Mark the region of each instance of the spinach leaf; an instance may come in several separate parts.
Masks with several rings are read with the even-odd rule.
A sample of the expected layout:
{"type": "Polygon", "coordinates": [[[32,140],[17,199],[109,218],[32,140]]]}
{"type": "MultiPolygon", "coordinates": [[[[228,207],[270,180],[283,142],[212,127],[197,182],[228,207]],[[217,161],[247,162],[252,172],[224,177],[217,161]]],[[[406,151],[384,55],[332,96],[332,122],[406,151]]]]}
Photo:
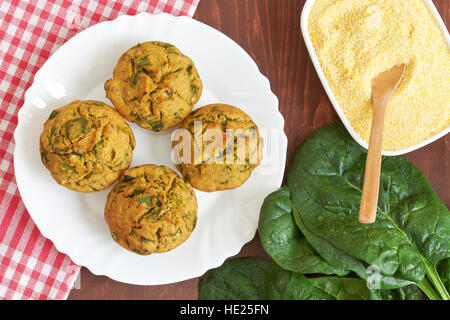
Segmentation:
{"type": "Polygon", "coordinates": [[[150,64],[147,60],[147,56],[145,57],[144,57],[140,59],[137,60],[137,64],[139,68],[140,67],[146,66],[150,64]]]}
{"type": "Polygon", "coordinates": [[[59,112],[60,111],[53,110],[50,115],[48,119],[52,119],[56,117],[56,116],[59,112]]]}
{"type": "Polygon", "coordinates": [[[149,123],[153,130],[155,131],[159,131],[164,127],[164,123],[162,121],[158,120],[159,121],[153,121],[149,123]]]}
{"type": "Polygon", "coordinates": [[[209,271],[201,278],[199,286],[199,300],[209,299],[254,300],[262,299],[271,300],[283,299],[288,300],[312,300],[333,299],[342,300],[369,299],[373,296],[362,279],[330,277],[314,278],[307,278],[300,274],[286,270],[273,263],[251,258],[237,258],[226,262],[220,267],[209,271]]]}
{"type": "Polygon", "coordinates": [[[381,299],[381,296],[377,290],[368,290],[366,281],[356,278],[331,276],[329,277],[325,277],[307,278],[314,288],[320,290],[325,295],[327,300],[377,300],[381,299]]]}
{"type": "Polygon", "coordinates": [[[378,291],[380,295],[383,300],[421,300],[423,299],[422,294],[420,290],[417,286],[413,285],[410,285],[405,287],[391,290],[380,290],[378,291]]]}
{"type": "Polygon", "coordinates": [[[271,256],[274,261],[284,269],[304,274],[313,273],[345,275],[349,271],[337,269],[330,265],[317,254],[301,233],[294,221],[292,214],[290,195],[289,188],[285,186],[280,189],[267,196],[262,206],[260,214],[258,230],[262,245],[266,252],[271,256]]]}
{"type": "MultiPolygon", "coordinates": [[[[143,197],[137,199],[137,201],[141,203],[144,203],[148,206],[146,207],[152,208],[153,206],[152,201],[154,197],[155,196],[152,195],[143,197]]],[[[133,197],[135,193],[138,194],[139,194],[138,191],[134,190],[132,194],[133,197]]],[[[145,192],[145,190],[141,191],[144,192],[145,192]]]]}
{"type": "Polygon", "coordinates": [[[439,263],[438,268],[438,272],[442,280],[448,291],[450,291],[450,259],[446,259],[439,263]]]}
{"type": "Polygon", "coordinates": [[[288,171],[288,185],[290,190],[294,216],[296,223],[307,240],[321,257],[336,268],[353,271],[363,279],[368,279],[367,269],[371,267],[379,272],[379,285],[385,289],[397,288],[416,283],[431,298],[437,298],[436,294],[428,283],[428,277],[442,298],[448,299],[449,295],[436,271],[437,264],[442,260],[450,257],[450,213],[420,172],[405,157],[387,157],[383,159],[377,215],[377,220],[374,224],[364,225],[357,222],[365,167],[366,151],[353,140],[342,125],[335,124],[317,130],[299,147],[288,171]]]}

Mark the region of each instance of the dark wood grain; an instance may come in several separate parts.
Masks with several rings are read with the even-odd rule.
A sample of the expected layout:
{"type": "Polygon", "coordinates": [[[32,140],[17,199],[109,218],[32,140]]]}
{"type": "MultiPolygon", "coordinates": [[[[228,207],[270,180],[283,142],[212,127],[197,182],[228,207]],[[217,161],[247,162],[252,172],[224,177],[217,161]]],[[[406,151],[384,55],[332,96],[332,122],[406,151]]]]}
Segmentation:
{"type": "MultiPolygon", "coordinates": [[[[302,38],[299,24],[301,11],[304,1],[296,0],[201,0],[194,18],[216,28],[234,40],[247,51],[256,62],[261,72],[269,78],[273,91],[279,99],[279,107],[286,120],[285,129],[289,142],[287,158],[289,163],[297,146],[316,129],[339,120],[325,93],[312,65],[302,38]]],[[[103,276],[95,276],[83,267],[81,273],[81,289],[73,289],[68,299],[197,299],[198,278],[173,284],[160,286],[137,286],[120,283],[103,276]]],[[[406,156],[422,171],[446,205],[450,205],[449,185],[450,181],[450,135],[447,136],[420,150],[411,153],[406,156]]],[[[258,236],[244,247],[238,256],[249,256],[270,259],[262,249],[258,236]]],[[[448,27],[449,20],[450,0],[435,0],[434,2],[448,27]]]]}

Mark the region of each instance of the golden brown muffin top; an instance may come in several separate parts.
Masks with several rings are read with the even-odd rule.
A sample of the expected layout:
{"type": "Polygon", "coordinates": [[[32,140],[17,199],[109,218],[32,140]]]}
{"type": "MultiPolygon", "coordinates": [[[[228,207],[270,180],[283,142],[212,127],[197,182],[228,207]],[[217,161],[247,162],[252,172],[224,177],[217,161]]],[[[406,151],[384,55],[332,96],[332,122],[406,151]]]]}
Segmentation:
{"type": "Polygon", "coordinates": [[[70,189],[81,192],[91,192],[105,189],[120,177],[121,171],[127,168],[131,162],[135,143],[134,135],[127,123],[113,108],[99,101],[88,100],[86,101],[74,101],[67,105],[53,111],[44,125],[44,129],[40,137],[40,146],[41,160],[58,183],[70,189]]]}
{"type": "Polygon", "coordinates": [[[158,252],[165,252],[171,250],[179,245],[187,239],[195,227],[197,216],[197,202],[194,191],[190,185],[180,176],[168,167],[149,164],[129,169],[124,172],[120,180],[109,194],[105,208],[105,219],[110,229],[113,239],[125,248],[136,253],[145,255],[158,252]]]}
{"type": "Polygon", "coordinates": [[[105,84],[106,95],[122,115],[130,121],[136,122],[141,127],[155,131],[166,130],[179,124],[189,113],[195,103],[199,100],[202,90],[202,83],[192,60],[180,52],[177,47],[167,43],[153,41],[136,45],[125,52],[120,58],[114,70],[112,79],[108,80],[105,84]]]}
{"type": "Polygon", "coordinates": [[[262,140],[259,135],[258,127],[246,113],[234,106],[222,104],[212,104],[200,108],[192,112],[182,124],[180,129],[184,129],[189,132],[191,144],[190,157],[184,154],[185,150],[178,145],[179,140],[174,138],[173,149],[177,167],[186,180],[199,190],[210,192],[214,191],[232,189],[238,187],[247,180],[254,168],[258,166],[261,160],[262,148],[262,140]]]}

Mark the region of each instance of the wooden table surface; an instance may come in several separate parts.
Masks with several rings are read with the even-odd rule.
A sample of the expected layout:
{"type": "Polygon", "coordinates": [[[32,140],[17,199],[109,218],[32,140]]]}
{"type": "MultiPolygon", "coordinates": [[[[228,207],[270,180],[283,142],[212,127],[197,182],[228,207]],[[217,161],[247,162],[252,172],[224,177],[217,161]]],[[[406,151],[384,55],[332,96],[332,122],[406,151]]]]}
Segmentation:
{"type": "MultiPolygon", "coordinates": [[[[286,120],[285,131],[289,141],[287,158],[289,163],[298,145],[315,130],[327,124],[339,121],[338,117],[330,103],[309,58],[299,27],[300,16],[304,1],[300,0],[201,0],[195,14],[194,18],[211,26],[224,33],[244,48],[256,62],[260,70],[270,81],[273,91],[279,99],[279,107],[286,120]]],[[[137,286],[120,283],[103,276],[95,276],[83,267],[81,273],[81,289],[72,289],[68,299],[197,299],[198,278],[168,285],[156,286],[137,286]]],[[[450,206],[450,160],[450,135],[447,136],[420,150],[406,155],[425,175],[447,207],[450,206]]],[[[253,240],[244,246],[238,256],[247,256],[270,259],[261,247],[258,235],[253,240]]],[[[448,28],[450,8],[450,0],[433,0],[448,28]]]]}

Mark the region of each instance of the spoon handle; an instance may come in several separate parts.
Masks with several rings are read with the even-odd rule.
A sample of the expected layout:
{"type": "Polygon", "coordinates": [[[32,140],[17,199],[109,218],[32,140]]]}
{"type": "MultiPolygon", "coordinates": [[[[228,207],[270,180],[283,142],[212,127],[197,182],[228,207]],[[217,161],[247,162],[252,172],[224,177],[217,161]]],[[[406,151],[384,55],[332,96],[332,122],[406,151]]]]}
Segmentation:
{"type": "Polygon", "coordinates": [[[373,101],[373,115],[370,138],[366,164],[362,196],[358,221],[361,223],[374,223],[376,219],[376,215],[378,199],[382,156],[382,144],[384,120],[387,103],[389,99],[384,98],[377,100],[379,99],[373,101]]]}

